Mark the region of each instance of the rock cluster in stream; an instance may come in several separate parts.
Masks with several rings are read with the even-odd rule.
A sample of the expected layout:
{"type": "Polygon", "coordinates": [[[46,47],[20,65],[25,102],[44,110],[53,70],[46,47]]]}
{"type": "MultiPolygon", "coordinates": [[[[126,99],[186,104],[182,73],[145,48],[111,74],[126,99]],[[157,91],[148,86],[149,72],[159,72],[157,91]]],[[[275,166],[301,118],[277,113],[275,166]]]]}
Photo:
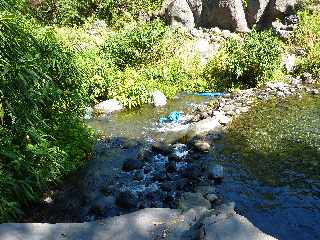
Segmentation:
{"type": "Polygon", "coordinates": [[[179,208],[187,210],[196,206],[200,206],[209,209],[222,202],[215,190],[215,185],[220,183],[224,176],[224,168],[213,159],[215,148],[215,142],[223,137],[223,132],[233,118],[244,112],[248,112],[251,107],[260,101],[266,101],[272,98],[283,98],[294,95],[300,96],[305,93],[314,94],[319,94],[319,90],[312,87],[313,80],[307,73],[299,78],[291,78],[289,83],[268,83],[263,88],[242,90],[234,94],[227,94],[223,97],[218,98],[206,107],[196,109],[187,132],[183,132],[186,136],[172,144],[156,143],[143,151],[136,157],[127,159],[122,163],[122,168],[105,190],[106,196],[93,202],[91,210],[94,215],[104,217],[117,215],[133,211],[138,209],[154,207],[159,208],[179,208]]]}
{"type": "Polygon", "coordinates": [[[186,145],[180,143],[171,145],[161,144],[155,144],[148,150],[142,153],[138,159],[127,159],[123,164],[122,169],[113,180],[113,184],[109,185],[105,190],[108,196],[99,198],[93,205],[92,210],[95,215],[100,215],[104,217],[117,215],[124,212],[128,212],[139,209],[152,207],[163,208],[163,207],[189,209],[193,207],[200,206],[210,209],[213,204],[217,203],[218,198],[216,195],[214,185],[220,182],[223,177],[223,167],[219,165],[213,164],[209,153],[212,149],[208,142],[199,140],[195,140],[186,145]]]}
{"type": "Polygon", "coordinates": [[[198,122],[208,118],[212,119],[216,119],[222,126],[226,127],[233,117],[249,111],[251,107],[259,101],[267,101],[273,98],[283,98],[291,96],[298,96],[302,98],[303,93],[313,94],[314,95],[319,94],[319,90],[311,85],[309,84],[314,84],[315,82],[310,74],[304,73],[301,77],[295,78],[290,76],[288,83],[278,82],[274,83],[270,82],[261,88],[254,88],[250,89],[242,90],[234,94],[227,94],[223,97],[222,97],[211,103],[212,106],[208,106],[208,108],[204,109],[197,109],[197,113],[192,119],[193,122],[198,122]]]}

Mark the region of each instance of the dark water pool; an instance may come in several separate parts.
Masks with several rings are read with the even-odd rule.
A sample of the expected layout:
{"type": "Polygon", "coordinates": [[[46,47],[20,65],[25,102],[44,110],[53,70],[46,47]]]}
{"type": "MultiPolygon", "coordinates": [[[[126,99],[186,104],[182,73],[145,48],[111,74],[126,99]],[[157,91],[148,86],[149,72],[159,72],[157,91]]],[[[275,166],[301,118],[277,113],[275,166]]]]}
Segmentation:
{"type": "Polygon", "coordinates": [[[245,216],[263,231],[281,239],[288,239],[307,240],[320,239],[320,113],[320,98],[310,96],[302,99],[291,99],[280,101],[274,101],[260,105],[251,112],[234,122],[227,136],[227,141],[222,143],[219,158],[221,163],[225,166],[226,172],[225,182],[217,188],[226,200],[236,202],[237,211],[245,216]]]}

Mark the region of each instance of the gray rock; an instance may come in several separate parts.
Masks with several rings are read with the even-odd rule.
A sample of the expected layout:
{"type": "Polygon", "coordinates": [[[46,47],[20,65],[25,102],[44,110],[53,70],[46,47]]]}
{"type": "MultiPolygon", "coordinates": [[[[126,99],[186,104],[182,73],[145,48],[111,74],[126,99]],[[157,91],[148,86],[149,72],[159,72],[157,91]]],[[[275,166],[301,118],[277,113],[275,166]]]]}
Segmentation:
{"type": "Polygon", "coordinates": [[[188,135],[190,136],[194,136],[203,134],[207,133],[211,131],[221,131],[221,127],[222,127],[218,120],[215,118],[207,118],[196,123],[191,126],[188,135]]]}
{"type": "Polygon", "coordinates": [[[218,51],[219,47],[220,46],[215,46],[209,43],[210,42],[206,39],[199,39],[195,44],[195,49],[198,54],[199,54],[200,58],[202,64],[205,64],[210,57],[211,57],[218,51]]]}
{"type": "Polygon", "coordinates": [[[283,57],[282,63],[287,72],[289,73],[293,72],[296,65],[296,56],[293,54],[288,54],[283,57]]]}
{"type": "Polygon", "coordinates": [[[187,0],[187,4],[188,3],[190,8],[192,12],[194,17],[194,21],[196,25],[199,25],[200,23],[200,18],[202,13],[203,5],[203,0],[187,0]]]}
{"type": "Polygon", "coordinates": [[[246,18],[248,22],[248,25],[251,27],[255,24],[260,22],[261,18],[265,12],[270,0],[249,0],[248,3],[246,14],[246,18]]]}
{"type": "Polygon", "coordinates": [[[232,32],[231,34],[230,30],[223,30],[221,33],[222,37],[225,38],[230,38],[232,36],[232,32]]]}
{"type": "Polygon", "coordinates": [[[278,19],[284,19],[285,15],[289,15],[292,13],[297,2],[297,0],[249,0],[248,4],[247,13],[247,19],[250,26],[257,24],[258,27],[269,27],[274,20],[278,19]]]}
{"type": "Polygon", "coordinates": [[[276,22],[272,22],[272,30],[273,34],[284,40],[288,40],[292,32],[292,30],[288,30],[286,25],[285,25],[278,21],[274,21],[276,22]]]}
{"type": "Polygon", "coordinates": [[[167,99],[166,97],[161,91],[157,90],[151,93],[152,104],[156,107],[158,107],[165,106],[167,103],[167,99]]]}
{"type": "Polygon", "coordinates": [[[216,26],[224,29],[228,29],[233,31],[244,32],[249,31],[242,3],[242,0],[206,0],[203,9],[202,20],[202,24],[207,27],[212,27],[216,26]]]}
{"type": "Polygon", "coordinates": [[[211,146],[210,145],[208,142],[198,140],[194,142],[193,148],[198,151],[203,152],[207,152],[209,151],[211,146]]]}
{"type": "Polygon", "coordinates": [[[180,27],[184,28],[188,30],[192,29],[195,25],[195,21],[193,13],[187,1],[188,0],[172,0],[165,8],[165,18],[169,25],[173,26],[174,27],[180,27]]]}
{"type": "Polygon", "coordinates": [[[285,93],[281,91],[278,91],[277,93],[277,97],[284,98],[285,97],[285,93]]]}
{"type": "Polygon", "coordinates": [[[102,102],[94,106],[93,110],[95,114],[99,115],[102,114],[108,114],[112,113],[116,111],[120,111],[123,110],[123,106],[122,105],[119,101],[114,99],[110,99],[102,102]]]}
{"type": "Polygon", "coordinates": [[[102,240],[140,240],[161,239],[160,236],[164,230],[171,228],[175,229],[175,226],[179,224],[184,219],[179,211],[171,209],[159,209],[154,208],[150,209],[145,209],[129,214],[101,220],[94,222],[72,223],[44,224],[40,223],[20,224],[10,224],[0,225],[0,240],[16,240],[20,239],[27,240],[102,240]],[[155,238],[157,236],[160,238],[155,238]]]}
{"type": "MultiPolygon", "coordinates": [[[[222,115],[218,117],[218,119],[219,123],[225,126],[226,125],[231,121],[231,118],[224,115],[222,115]]],[[[234,115],[236,114],[232,114],[232,113],[229,115],[234,115]]],[[[231,111],[227,113],[233,112],[231,111]]]]}
{"type": "Polygon", "coordinates": [[[185,193],[184,193],[180,200],[179,205],[180,208],[185,211],[194,208],[199,207],[203,207],[207,209],[210,209],[212,204],[199,193],[195,193],[187,192],[185,193]]]}
{"type": "Polygon", "coordinates": [[[37,223],[23,223],[25,224],[14,223],[0,224],[0,240],[18,240],[22,239],[43,240],[61,240],[65,239],[72,240],[138,240],[162,239],[175,240],[201,239],[210,240],[214,239],[233,240],[275,240],[275,238],[265,234],[255,227],[245,218],[235,213],[233,209],[222,210],[209,215],[206,208],[197,208],[191,209],[183,214],[177,210],[164,208],[160,209],[156,208],[148,208],[128,214],[92,222],[47,224],[37,223]],[[201,228],[206,234],[199,235],[195,238],[190,238],[186,237],[189,230],[199,229],[199,224],[195,224],[199,219],[201,228]],[[204,238],[196,238],[201,236],[204,238]],[[204,220],[201,220],[205,216],[204,220]]]}
{"type": "Polygon", "coordinates": [[[205,240],[221,239],[226,240],[274,240],[276,239],[262,232],[252,224],[249,220],[242,216],[237,214],[232,208],[228,209],[222,209],[218,211],[214,214],[205,218],[202,223],[203,225],[203,231],[205,232],[204,239],[205,240]]]}
{"type": "Polygon", "coordinates": [[[143,167],[143,163],[139,160],[135,159],[127,159],[123,164],[122,170],[127,172],[130,171],[140,169],[143,167]]]}

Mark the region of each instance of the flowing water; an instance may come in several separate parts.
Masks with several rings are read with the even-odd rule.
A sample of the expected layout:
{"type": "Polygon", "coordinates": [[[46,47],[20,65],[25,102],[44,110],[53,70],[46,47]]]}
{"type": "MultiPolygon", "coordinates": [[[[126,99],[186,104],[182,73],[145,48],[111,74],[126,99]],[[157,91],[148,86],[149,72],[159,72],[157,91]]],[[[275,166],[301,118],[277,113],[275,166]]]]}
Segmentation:
{"type": "Polygon", "coordinates": [[[107,138],[120,137],[128,139],[141,140],[145,140],[151,142],[163,140],[170,140],[174,132],[178,132],[188,127],[188,124],[184,124],[189,118],[192,111],[197,108],[205,106],[209,102],[211,98],[207,97],[202,97],[191,95],[181,95],[170,101],[165,107],[157,108],[147,105],[139,109],[130,111],[130,110],[117,113],[105,118],[100,118],[89,121],[89,125],[103,133],[107,138]],[[181,119],[179,123],[173,124],[161,124],[159,120],[162,117],[169,116],[167,115],[174,111],[181,112],[181,119]]]}
{"type": "MultiPolygon", "coordinates": [[[[302,99],[292,98],[284,100],[276,100],[261,104],[248,113],[243,115],[230,126],[225,138],[217,142],[213,158],[225,167],[225,178],[222,184],[217,187],[218,193],[227,201],[234,201],[238,212],[246,217],[255,225],[263,231],[281,239],[320,239],[320,116],[320,97],[307,96],[302,99]]],[[[181,111],[185,117],[198,105],[209,101],[209,98],[186,96],[182,96],[170,102],[167,107],[158,109],[147,106],[135,111],[129,111],[116,114],[104,119],[90,121],[90,125],[102,131],[107,137],[124,137],[130,139],[143,139],[151,142],[169,138],[185,126],[178,124],[163,125],[159,124],[159,118],[166,115],[172,111],[181,111]]]]}

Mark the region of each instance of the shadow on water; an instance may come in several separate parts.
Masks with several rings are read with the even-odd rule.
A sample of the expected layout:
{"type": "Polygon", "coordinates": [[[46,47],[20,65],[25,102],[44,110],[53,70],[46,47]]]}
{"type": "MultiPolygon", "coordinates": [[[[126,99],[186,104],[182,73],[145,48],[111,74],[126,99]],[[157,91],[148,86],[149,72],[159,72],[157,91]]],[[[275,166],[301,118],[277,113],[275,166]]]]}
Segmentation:
{"type": "MultiPolygon", "coordinates": [[[[236,209],[238,213],[245,216],[255,225],[263,231],[280,239],[320,239],[320,172],[319,168],[320,160],[320,97],[307,96],[301,100],[295,98],[277,101],[273,100],[257,106],[233,122],[223,139],[215,141],[215,151],[211,157],[225,167],[225,178],[222,184],[217,187],[218,195],[223,197],[225,201],[236,201],[236,209]]],[[[107,139],[96,146],[94,158],[105,159],[106,161],[100,161],[94,172],[106,174],[106,179],[112,175],[112,169],[121,166],[127,154],[136,154],[142,146],[153,141],[159,141],[166,137],[166,133],[154,131],[159,128],[157,123],[160,117],[165,115],[171,111],[184,111],[187,115],[193,102],[204,103],[204,99],[182,98],[169,103],[166,108],[154,109],[147,107],[136,111],[119,113],[107,119],[93,121],[89,124],[101,130],[108,130],[107,139]],[[129,152],[135,148],[135,153],[129,152]],[[121,150],[120,156],[117,149],[121,150]],[[106,173],[105,169],[110,169],[106,173]]],[[[68,222],[73,222],[80,217],[72,215],[79,213],[78,209],[86,205],[78,196],[77,190],[84,186],[77,186],[77,177],[67,183],[75,192],[69,190],[70,196],[64,196],[70,200],[69,205],[62,201],[61,211],[56,211],[57,208],[52,208],[51,212],[44,214],[48,222],[48,216],[56,215],[53,221],[68,222]],[[68,215],[75,219],[63,219],[68,215]],[[71,209],[75,209],[75,212],[67,213],[71,209]]],[[[172,131],[169,135],[175,135],[172,131]]]]}
{"type": "Polygon", "coordinates": [[[245,216],[263,231],[281,239],[320,239],[320,171],[319,167],[320,161],[320,98],[312,97],[307,97],[302,100],[295,99],[280,101],[273,101],[258,106],[250,113],[233,122],[219,151],[220,162],[225,166],[227,172],[224,183],[218,189],[225,199],[235,201],[238,212],[245,216]]]}

